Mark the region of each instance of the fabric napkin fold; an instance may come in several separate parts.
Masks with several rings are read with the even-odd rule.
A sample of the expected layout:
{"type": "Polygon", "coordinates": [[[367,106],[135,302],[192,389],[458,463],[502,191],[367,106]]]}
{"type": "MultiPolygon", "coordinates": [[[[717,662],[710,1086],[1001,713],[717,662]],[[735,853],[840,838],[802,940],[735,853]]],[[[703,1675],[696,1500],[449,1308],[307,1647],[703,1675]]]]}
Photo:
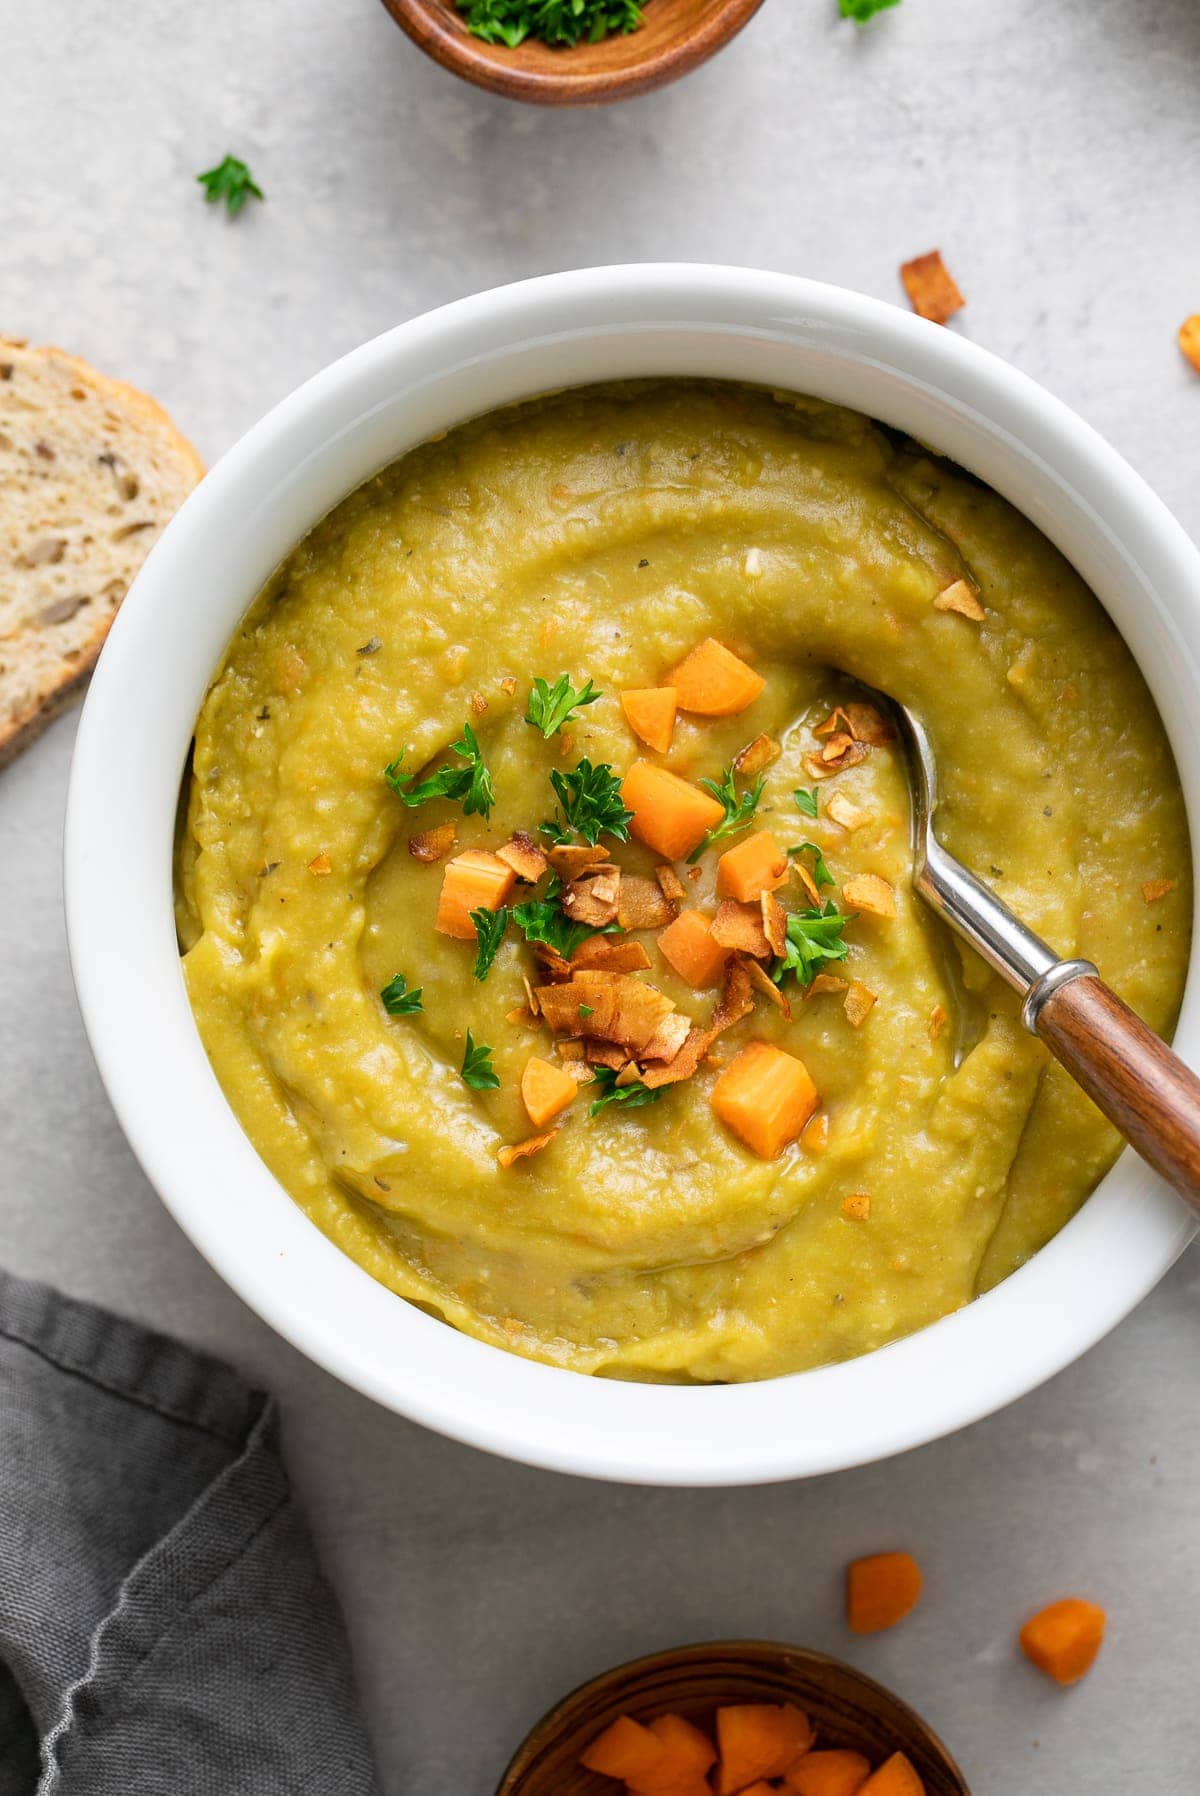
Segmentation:
{"type": "Polygon", "coordinates": [[[217,1361],[41,1286],[0,1272],[0,1796],[380,1796],[359,1707],[342,1620],[281,1461],[277,1406],[217,1361]]]}

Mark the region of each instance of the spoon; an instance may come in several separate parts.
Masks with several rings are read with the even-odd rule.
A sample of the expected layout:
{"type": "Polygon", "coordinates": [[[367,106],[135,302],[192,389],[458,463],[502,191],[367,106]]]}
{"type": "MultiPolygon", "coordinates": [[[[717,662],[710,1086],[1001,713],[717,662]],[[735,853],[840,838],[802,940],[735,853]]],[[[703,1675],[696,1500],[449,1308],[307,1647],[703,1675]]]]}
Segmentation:
{"type": "Polygon", "coordinates": [[[1084,958],[1061,959],[1008,909],[992,890],[943,848],[933,829],[939,799],[936,761],[925,729],[914,713],[886,694],[872,692],[884,713],[894,719],[908,758],[913,799],[914,887],[920,897],[1022,997],[1022,1020],[1147,1163],[1195,1209],[1200,1212],[1200,1079],[1102,980],[1095,965],[1084,958]]]}

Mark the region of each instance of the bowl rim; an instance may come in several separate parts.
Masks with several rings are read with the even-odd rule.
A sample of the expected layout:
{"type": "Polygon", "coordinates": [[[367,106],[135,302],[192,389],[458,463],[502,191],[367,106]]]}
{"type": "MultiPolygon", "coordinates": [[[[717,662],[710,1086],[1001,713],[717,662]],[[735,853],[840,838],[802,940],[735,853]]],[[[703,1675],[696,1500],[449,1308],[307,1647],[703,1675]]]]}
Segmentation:
{"type": "MultiPolygon", "coordinates": [[[[1069,1224],[1014,1275],[958,1312],[862,1358],[758,1383],[681,1388],[591,1378],[522,1358],[458,1333],[380,1286],[312,1225],[258,1158],[218,1087],[187,1004],[173,927],[170,856],[178,788],[198,704],[240,615],[283,554],[346,492],[418,440],[512,396],[637,373],[726,375],[850,402],[867,391],[885,422],[925,419],[926,438],[1006,492],[1074,558],[1127,636],[1162,710],[1183,781],[1195,858],[1200,829],[1200,552],[1144,482],[1091,427],[1025,375],[956,334],[874,299],[793,276],[719,266],[648,264],[560,273],[471,296],[399,325],[320,371],[252,427],[196,489],[155,545],[117,618],[83,710],[71,772],[64,835],[68,946],[85,1028],[118,1119],[149,1180],[197,1248],[246,1303],[317,1364],[388,1407],[460,1441],[537,1466],[622,1482],[726,1486],[807,1476],[884,1458],[946,1434],[1001,1407],[1062,1369],[1124,1317],[1168,1269],[1194,1232],[1186,1209],[1128,1150],[1069,1224]]],[[[1192,1066],[1200,1063],[1200,988],[1195,937],[1175,1044],[1192,1066]]]]}
{"type": "Polygon", "coordinates": [[[575,59],[564,67],[531,65],[526,61],[511,60],[521,52],[498,53],[497,48],[473,37],[448,9],[454,0],[381,0],[389,14],[417,47],[448,71],[502,97],[546,105],[596,105],[633,97],[672,83],[702,65],[733,39],[759,10],[764,0],[722,0],[718,9],[677,44],[656,48],[650,39],[644,55],[617,69],[592,61],[587,51],[603,49],[603,44],[547,54],[575,59]]]}

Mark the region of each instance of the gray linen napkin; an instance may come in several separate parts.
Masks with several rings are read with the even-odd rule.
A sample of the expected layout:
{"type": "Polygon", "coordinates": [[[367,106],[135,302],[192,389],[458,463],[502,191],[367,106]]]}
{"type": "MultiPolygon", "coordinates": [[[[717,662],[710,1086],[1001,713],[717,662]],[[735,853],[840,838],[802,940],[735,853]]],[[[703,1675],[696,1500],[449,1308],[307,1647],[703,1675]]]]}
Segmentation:
{"type": "Polygon", "coordinates": [[[276,1406],[218,1362],[42,1287],[0,1272],[0,1796],[378,1796],[379,1789],[359,1712],[342,1622],[281,1463],[276,1406]]]}

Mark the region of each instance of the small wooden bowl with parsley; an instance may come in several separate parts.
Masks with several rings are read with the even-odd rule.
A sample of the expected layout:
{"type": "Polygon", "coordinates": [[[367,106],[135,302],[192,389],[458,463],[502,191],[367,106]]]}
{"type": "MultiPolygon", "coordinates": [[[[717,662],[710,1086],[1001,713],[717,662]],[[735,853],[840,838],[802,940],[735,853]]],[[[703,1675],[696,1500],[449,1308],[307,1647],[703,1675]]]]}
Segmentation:
{"type": "Polygon", "coordinates": [[[383,0],[390,14],[422,50],[453,72],[479,86],[514,99],[554,106],[604,104],[661,87],[689,72],[722,48],[753,17],[763,0],[383,0]]]}

